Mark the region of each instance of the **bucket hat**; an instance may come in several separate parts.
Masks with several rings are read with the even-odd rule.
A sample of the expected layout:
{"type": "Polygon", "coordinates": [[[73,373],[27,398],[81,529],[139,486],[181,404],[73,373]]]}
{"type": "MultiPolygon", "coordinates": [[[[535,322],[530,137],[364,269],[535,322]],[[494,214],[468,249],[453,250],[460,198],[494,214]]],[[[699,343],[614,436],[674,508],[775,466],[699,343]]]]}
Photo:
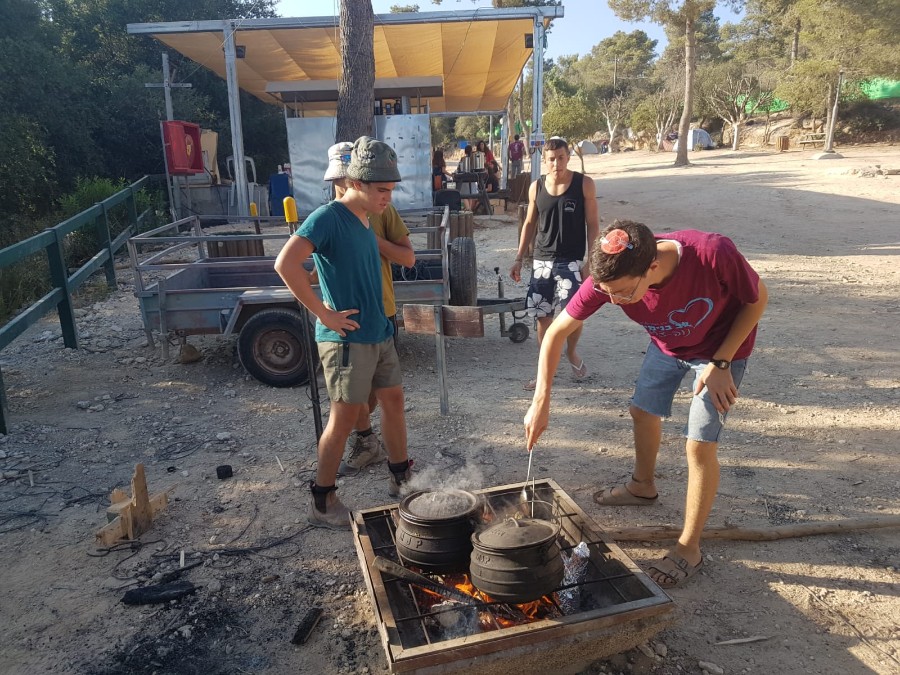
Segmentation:
{"type": "Polygon", "coordinates": [[[401,178],[397,165],[397,156],[395,151],[387,144],[367,136],[361,136],[353,145],[350,162],[346,174],[349,178],[366,182],[400,182],[401,178]]]}
{"type": "Polygon", "coordinates": [[[347,142],[333,144],[328,150],[328,167],[324,176],[323,180],[327,181],[331,181],[347,177],[347,167],[349,164],[353,145],[347,142]]]}

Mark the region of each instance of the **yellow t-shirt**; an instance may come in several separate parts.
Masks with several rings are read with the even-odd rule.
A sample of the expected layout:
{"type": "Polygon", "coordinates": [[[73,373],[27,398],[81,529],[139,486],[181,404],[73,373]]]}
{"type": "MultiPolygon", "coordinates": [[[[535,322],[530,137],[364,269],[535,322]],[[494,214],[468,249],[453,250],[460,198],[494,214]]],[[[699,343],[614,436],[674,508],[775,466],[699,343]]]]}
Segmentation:
{"type": "MultiPolygon", "coordinates": [[[[394,206],[390,204],[381,215],[373,214],[368,214],[369,223],[374,233],[392,243],[398,243],[410,234],[408,229],[394,206]]],[[[395,295],[393,286],[391,264],[385,257],[381,255],[382,289],[382,294],[385,313],[389,318],[396,313],[395,295]]]]}

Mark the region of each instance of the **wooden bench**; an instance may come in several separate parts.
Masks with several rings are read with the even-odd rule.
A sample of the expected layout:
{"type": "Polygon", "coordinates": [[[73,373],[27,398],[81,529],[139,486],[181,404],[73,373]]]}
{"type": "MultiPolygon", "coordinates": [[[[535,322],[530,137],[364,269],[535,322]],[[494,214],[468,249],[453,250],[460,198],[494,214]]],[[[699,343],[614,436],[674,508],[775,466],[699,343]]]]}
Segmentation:
{"type": "Polygon", "coordinates": [[[798,143],[800,146],[821,144],[824,145],[826,138],[826,132],[819,132],[817,133],[806,133],[800,136],[798,143]]]}

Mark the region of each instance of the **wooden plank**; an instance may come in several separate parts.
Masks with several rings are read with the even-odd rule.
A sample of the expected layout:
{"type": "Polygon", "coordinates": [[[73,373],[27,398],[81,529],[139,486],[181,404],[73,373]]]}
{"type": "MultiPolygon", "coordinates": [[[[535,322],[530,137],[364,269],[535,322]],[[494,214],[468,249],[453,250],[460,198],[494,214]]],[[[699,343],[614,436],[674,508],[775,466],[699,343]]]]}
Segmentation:
{"type": "Polygon", "coordinates": [[[130,510],[133,529],[128,535],[133,539],[150,529],[153,515],[149,500],[144,467],[142,463],[135,466],[135,471],[131,481],[132,493],[132,506],[130,510]]]}
{"type": "MultiPolygon", "coordinates": [[[[443,334],[447,337],[484,337],[484,320],[482,307],[443,306],[441,310],[443,334]]],[[[436,334],[434,313],[433,305],[403,304],[403,319],[406,332],[424,334],[436,334]]]]}
{"type": "MultiPolygon", "coordinates": [[[[106,510],[108,522],[112,522],[115,518],[120,516],[125,511],[132,509],[132,503],[128,496],[121,490],[115,489],[112,494],[119,493],[123,496],[123,501],[119,501],[115,502],[106,510]]],[[[153,495],[149,499],[151,511],[151,516],[154,517],[167,506],[168,502],[167,492],[161,492],[153,495]]]]}

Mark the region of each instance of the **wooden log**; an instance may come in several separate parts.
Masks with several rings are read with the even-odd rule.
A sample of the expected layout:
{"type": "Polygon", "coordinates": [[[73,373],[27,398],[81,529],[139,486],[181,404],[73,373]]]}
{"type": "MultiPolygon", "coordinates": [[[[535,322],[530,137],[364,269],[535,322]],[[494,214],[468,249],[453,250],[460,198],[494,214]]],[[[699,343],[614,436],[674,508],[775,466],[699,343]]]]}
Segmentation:
{"type": "MultiPolygon", "coordinates": [[[[441,249],[441,231],[427,232],[427,245],[428,249],[441,249]]],[[[442,217],[442,213],[429,213],[427,216],[426,227],[438,227],[441,225],[442,217]]]]}
{"type": "MultiPolygon", "coordinates": [[[[828,522],[799,523],[779,526],[737,527],[739,526],[706,528],[701,534],[702,539],[757,541],[770,541],[790,538],[850,532],[862,530],[900,527],[900,516],[889,515],[828,522]]],[[[675,540],[681,535],[681,528],[670,526],[647,526],[609,530],[605,530],[604,534],[615,541],[652,541],[675,540]]]]}

